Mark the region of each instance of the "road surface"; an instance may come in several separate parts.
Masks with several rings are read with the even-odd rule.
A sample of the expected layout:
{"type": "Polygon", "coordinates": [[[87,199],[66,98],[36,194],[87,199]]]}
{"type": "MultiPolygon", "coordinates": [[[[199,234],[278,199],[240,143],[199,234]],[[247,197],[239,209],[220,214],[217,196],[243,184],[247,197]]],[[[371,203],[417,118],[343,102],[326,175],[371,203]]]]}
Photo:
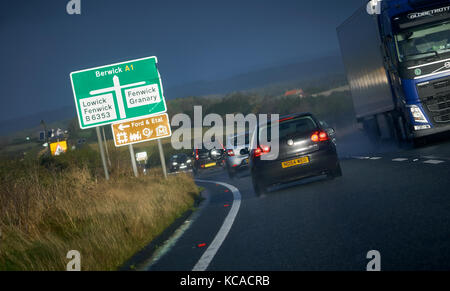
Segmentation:
{"type": "Polygon", "coordinates": [[[248,171],[242,171],[235,179],[229,179],[225,171],[220,169],[207,171],[200,175],[198,184],[206,188],[204,201],[201,208],[189,222],[186,228],[159,259],[146,266],[146,270],[192,270],[202,264],[207,271],[337,270],[365,270],[369,261],[366,257],[369,250],[377,250],[381,254],[381,270],[450,270],[450,140],[415,149],[397,149],[362,155],[341,154],[342,177],[331,181],[320,177],[275,188],[263,197],[257,197],[254,193],[248,171]],[[227,185],[235,186],[241,196],[237,199],[235,193],[227,185]],[[237,202],[239,207],[232,217],[230,213],[237,202]],[[205,262],[205,254],[208,250],[210,255],[205,262]],[[215,249],[209,248],[215,239],[215,249]],[[222,232],[231,221],[228,231],[222,232]]]}

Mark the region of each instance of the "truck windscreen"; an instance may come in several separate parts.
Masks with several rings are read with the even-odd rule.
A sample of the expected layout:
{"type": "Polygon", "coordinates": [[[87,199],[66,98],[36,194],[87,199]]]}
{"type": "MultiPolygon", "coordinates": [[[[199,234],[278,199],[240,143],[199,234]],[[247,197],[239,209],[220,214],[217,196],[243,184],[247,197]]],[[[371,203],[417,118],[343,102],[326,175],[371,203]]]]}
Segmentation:
{"type": "Polygon", "coordinates": [[[403,31],[395,35],[397,50],[400,62],[411,60],[415,60],[437,55],[441,53],[450,52],[450,20],[442,23],[425,25],[411,28],[403,31]]]}

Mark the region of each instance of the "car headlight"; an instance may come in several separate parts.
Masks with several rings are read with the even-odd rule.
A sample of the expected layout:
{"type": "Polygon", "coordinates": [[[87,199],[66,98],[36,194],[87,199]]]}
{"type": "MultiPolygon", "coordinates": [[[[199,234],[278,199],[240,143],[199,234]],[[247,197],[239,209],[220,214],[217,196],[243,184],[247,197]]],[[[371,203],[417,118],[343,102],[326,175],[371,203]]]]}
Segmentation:
{"type": "Polygon", "coordinates": [[[191,163],[191,159],[189,159],[188,158],[187,163],[191,163]]]}
{"type": "Polygon", "coordinates": [[[177,165],[178,163],[177,162],[173,162],[172,165],[177,165]]]}
{"type": "Polygon", "coordinates": [[[416,105],[412,105],[410,108],[411,113],[415,122],[420,123],[428,123],[428,122],[425,116],[420,108],[416,105]]]}

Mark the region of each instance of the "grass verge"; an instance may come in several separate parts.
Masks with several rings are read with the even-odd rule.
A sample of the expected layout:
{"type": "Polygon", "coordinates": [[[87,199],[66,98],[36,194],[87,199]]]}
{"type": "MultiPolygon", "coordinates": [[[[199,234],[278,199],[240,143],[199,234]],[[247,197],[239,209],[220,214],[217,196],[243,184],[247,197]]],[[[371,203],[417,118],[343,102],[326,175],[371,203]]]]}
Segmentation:
{"type": "Polygon", "coordinates": [[[98,167],[98,153],[87,147],[82,150],[72,151],[61,157],[36,160],[16,160],[2,161],[0,167],[0,232],[0,270],[65,270],[69,260],[65,257],[70,250],[76,250],[81,253],[81,270],[114,270],[156,237],[178,217],[192,207],[199,190],[189,175],[172,176],[165,180],[158,169],[150,171],[148,175],[136,178],[131,175],[131,169],[124,169],[129,156],[117,154],[112,156],[113,164],[122,163],[122,171],[112,171],[110,181],[106,181],[101,177],[102,169],[98,167]]]}

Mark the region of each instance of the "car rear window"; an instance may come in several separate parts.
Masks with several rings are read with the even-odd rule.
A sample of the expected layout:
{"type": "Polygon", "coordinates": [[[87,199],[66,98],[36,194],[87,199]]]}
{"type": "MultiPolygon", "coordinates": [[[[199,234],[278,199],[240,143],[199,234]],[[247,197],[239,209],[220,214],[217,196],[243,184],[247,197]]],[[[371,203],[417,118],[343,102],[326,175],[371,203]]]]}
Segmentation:
{"type": "MultiPolygon", "coordinates": [[[[302,116],[296,118],[284,120],[279,123],[279,138],[282,139],[295,134],[302,134],[312,132],[318,128],[317,124],[311,116],[302,116]]],[[[260,128],[259,133],[260,140],[264,140],[271,141],[271,125],[269,124],[268,126],[264,126],[260,128]]]]}

